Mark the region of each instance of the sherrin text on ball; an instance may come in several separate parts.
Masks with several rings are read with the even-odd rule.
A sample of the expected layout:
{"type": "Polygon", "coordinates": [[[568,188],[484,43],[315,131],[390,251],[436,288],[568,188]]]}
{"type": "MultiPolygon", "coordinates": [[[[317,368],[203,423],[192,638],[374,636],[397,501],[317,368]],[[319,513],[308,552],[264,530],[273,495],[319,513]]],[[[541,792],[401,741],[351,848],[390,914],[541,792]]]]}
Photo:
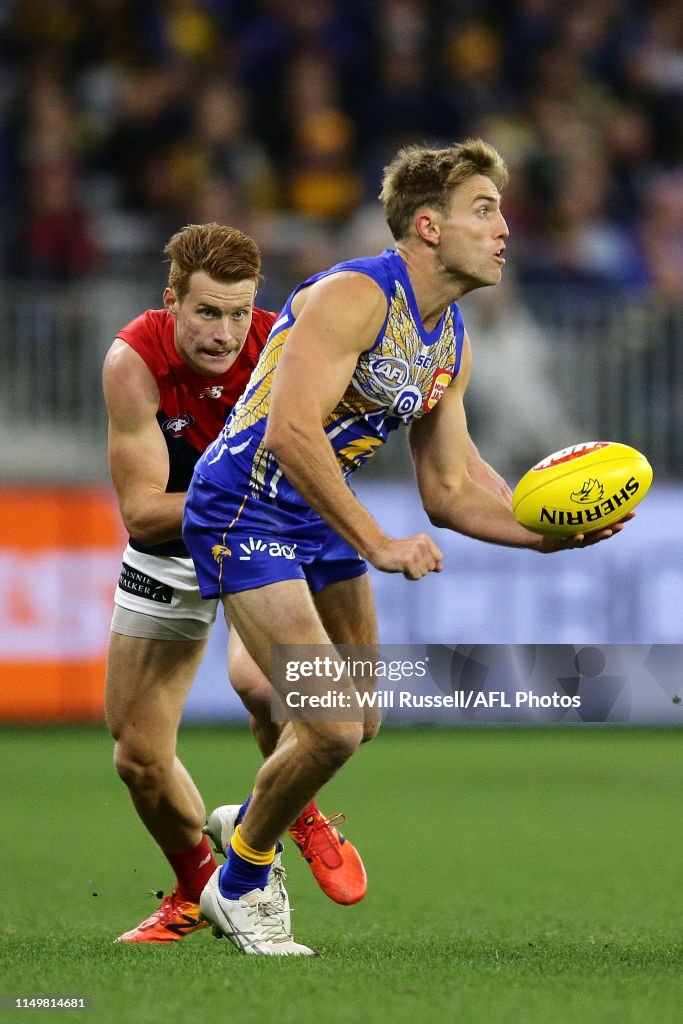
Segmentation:
{"type": "Polygon", "coordinates": [[[518,522],[533,532],[545,535],[571,535],[605,528],[621,520],[639,504],[648,492],[654,473],[646,457],[632,447],[618,442],[604,441],[587,441],[567,447],[548,456],[531,468],[519,481],[512,495],[513,512],[518,522]]]}

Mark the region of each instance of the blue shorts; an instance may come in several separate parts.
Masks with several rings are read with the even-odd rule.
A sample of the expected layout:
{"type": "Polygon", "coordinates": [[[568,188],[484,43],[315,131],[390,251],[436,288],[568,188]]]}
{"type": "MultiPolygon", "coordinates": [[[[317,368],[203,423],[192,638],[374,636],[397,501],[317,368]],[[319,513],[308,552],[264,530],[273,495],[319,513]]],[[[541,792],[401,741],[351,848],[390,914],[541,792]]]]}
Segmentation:
{"type": "Polygon", "coordinates": [[[305,579],[312,593],[316,593],[332,583],[357,577],[367,572],[366,561],[313,510],[278,506],[216,486],[214,481],[195,473],[186,498],[183,525],[183,537],[193,559],[201,595],[206,598],[253,589],[284,580],[305,579]]]}

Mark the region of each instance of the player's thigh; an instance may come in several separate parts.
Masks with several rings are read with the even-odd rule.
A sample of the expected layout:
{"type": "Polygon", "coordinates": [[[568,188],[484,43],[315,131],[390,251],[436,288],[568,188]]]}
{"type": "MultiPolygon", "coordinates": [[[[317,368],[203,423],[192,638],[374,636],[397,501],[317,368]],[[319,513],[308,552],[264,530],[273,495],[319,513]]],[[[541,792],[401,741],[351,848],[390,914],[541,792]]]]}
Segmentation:
{"type": "Polygon", "coordinates": [[[123,569],[116,591],[108,654],[105,706],[108,727],[115,737],[130,740],[134,736],[139,746],[165,743],[166,748],[173,744],[185,701],[204,653],[207,639],[216,616],[217,600],[203,601],[200,596],[194,567],[190,558],[158,556],[136,551],[129,544],[123,555],[123,569]]]}
{"type": "Polygon", "coordinates": [[[330,640],[322,623],[306,582],[302,579],[287,579],[260,587],[231,594],[222,597],[228,619],[236,629],[246,649],[258,667],[267,678],[271,677],[271,649],[273,644],[329,644],[330,640]]]}
{"type": "Polygon", "coordinates": [[[112,631],[108,650],[105,701],[106,723],[115,739],[124,734],[148,737],[150,743],[175,742],[175,736],[186,699],[206,648],[206,639],[172,641],[125,635],[112,631]]]}
{"type": "Polygon", "coordinates": [[[331,583],[312,596],[322,623],[333,644],[353,644],[374,645],[378,644],[378,634],[376,610],[369,574],[365,573],[356,577],[331,583]]]}
{"type": "MultiPolygon", "coordinates": [[[[348,757],[363,737],[363,715],[353,711],[329,722],[328,715],[299,715],[288,712],[288,696],[294,688],[301,689],[302,683],[292,683],[280,666],[273,665],[272,656],[273,645],[285,645],[289,657],[308,658],[312,647],[316,652],[323,646],[332,647],[331,640],[324,627],[307,583],[302,580],[286,580],[256,589],[224,596],[227,616],[237,630],[250,654],[263,673],[271,680],[273,689],[279,694],[282,704],[280,725],[291,722],[300,743],[311,751],[312,756],[321,758],[340,751],[340,761],[348,757]]],[[[330,681],[307,677],[305,685],[308,693],[321,693],[330,687],[330,681]]],[[[354,684],[349,678],[336,680],[337,687],[343,691],[354,684]]]]}

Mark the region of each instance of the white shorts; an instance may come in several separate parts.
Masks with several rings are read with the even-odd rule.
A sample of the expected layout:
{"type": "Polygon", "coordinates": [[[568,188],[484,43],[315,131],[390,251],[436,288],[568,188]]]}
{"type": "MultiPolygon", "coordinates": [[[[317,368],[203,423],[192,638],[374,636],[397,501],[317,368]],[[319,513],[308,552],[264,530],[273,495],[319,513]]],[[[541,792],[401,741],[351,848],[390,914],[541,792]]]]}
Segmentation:
{"type": "Polygon", "coordinates": [[[199,640],[208,637],[216,616],[218,599],[201,599],[192,558],[150,555],[135,550],[128,544],[123,554],[123,566],[114,597],[115,609],[111,627],[112,631],[130,636],[174,640],[199,640]]]}

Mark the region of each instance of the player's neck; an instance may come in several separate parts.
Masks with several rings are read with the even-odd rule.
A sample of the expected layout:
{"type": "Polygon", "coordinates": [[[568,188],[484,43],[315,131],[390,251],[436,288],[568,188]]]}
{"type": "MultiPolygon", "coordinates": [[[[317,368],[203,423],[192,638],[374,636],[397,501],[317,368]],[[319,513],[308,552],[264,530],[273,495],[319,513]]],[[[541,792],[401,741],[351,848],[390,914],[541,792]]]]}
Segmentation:
{"type": "Polygon", "coordinates": [[[413,247],[398,243],[395,248],[404,261],[416,300],[418,309],[424,328],[428,331],[433,330],[448,306],[459,299],[467,289],[464,284],[446,275],[437,263],[432,252],[424,247],[416,251],[413,247]]]}

